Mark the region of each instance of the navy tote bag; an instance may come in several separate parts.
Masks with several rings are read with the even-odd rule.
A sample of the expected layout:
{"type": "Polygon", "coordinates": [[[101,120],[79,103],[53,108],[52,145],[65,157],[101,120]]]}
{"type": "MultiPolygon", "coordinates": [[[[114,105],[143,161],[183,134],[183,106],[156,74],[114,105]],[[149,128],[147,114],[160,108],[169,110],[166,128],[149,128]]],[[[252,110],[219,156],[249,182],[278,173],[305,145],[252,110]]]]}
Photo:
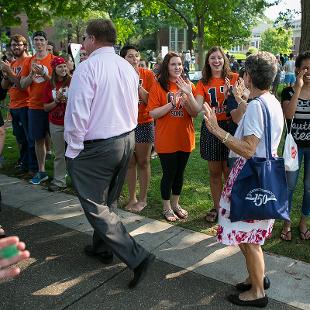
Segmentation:
{"type": "Polygon", "coordinates": [[[271,124],[269,112],[265,105],[260,98],[256,98],[260,103],[263,113],[265,127],[264,132],[266,151],[266,158],[253,157],[247,160],[244,166],[237,177],[232,188],[231,197],[230,218],[231,222],[246,220],[255,220],[280,219],[289,221],[288,198],[288,193],[284,162],[284,158],[273,158],[271,152],[271,124]]]}

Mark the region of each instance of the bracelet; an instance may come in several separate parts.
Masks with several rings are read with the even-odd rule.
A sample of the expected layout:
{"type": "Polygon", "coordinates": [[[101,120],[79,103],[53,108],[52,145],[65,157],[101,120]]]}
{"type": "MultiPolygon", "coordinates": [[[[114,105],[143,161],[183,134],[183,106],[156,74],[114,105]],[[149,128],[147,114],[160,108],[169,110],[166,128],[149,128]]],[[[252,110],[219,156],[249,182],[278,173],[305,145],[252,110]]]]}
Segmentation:
{"type": "Polygon", "coordinates": [[[224,145],[227,141],[230,135],[230,134],[228,131],[222,141],[222,142],[224,145]]]}

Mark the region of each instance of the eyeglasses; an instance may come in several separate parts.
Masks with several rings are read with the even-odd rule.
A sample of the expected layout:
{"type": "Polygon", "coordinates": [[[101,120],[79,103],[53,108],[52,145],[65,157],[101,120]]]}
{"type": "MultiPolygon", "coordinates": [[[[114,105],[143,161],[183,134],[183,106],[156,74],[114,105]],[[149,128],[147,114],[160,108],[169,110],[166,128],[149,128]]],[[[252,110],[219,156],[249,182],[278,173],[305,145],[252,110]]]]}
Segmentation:
{"type": "Polygon", "coordinates": [[[94,37],[92,36],[94,35],[89,35],[87,34],[83,36],[82,37],[83,42],[88,38],[94,37]]]}
{"type": "Polygon", "coordinates": [[[12,42],[11,47],[15,48],[13,47],[20,47],[24,46],[24,43],[20,43],[16,44],[17,43],[13,43],[12,42]]]}

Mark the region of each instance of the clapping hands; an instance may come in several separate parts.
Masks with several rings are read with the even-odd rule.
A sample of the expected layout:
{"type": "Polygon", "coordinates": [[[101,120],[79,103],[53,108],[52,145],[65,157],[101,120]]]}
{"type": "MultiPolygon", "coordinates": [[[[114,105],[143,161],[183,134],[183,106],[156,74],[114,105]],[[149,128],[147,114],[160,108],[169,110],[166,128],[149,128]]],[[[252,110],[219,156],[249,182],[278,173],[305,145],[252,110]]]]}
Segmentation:
{"type": "Polygon", "coordinates": [[[192,86],[190,81],[189,80],[185,80],[181,77],[178,77],[176,81],[176,83],[178,87],[184,94],[189,95],[192,93],[192,86]]]}
{"type": "Polygon", "coordinates": [[[246,87],[242,78],[239,78],[233,87],[232,92],[234,96],[238,102],[242,100],[247,101],[249,97],[250,93],[250,92],[246,87]]]}
{"type": "Polygon", "coordinates": [[[40,65],[36,63],[32,63],[31,70],[33,73],[38,75],[43,76],[45,72],[44,70],[44,66],[42,65],[40,65]]]}
{"type": "Polygon", "coordinates": [[[307,72],[307,69],[302,69],[304,70],[300,70],[298,73],[297,78],[296,76],[296,81],[295,86],[298,88],[302,88],[304,84],[304,79],[303,81],[304,76],[307,72]]]}
{"type": "Polygon", "coordinates": [[[226,76],[223,90],[223,92],[226,100],[228,96],[229,95],[229,91],[231,86],[230,83],[230,79],[227,77],[226,76]]]}
{"type": "Polygon", "coordinates": [[[54,100],[58,103],[63,103],[67,101],[67,98],[64,93],[62,88],[60,88],[60,89],[56,91],[56,100],[54,100]]]}
{"type": "Polygon", "coordinates": [[[6,61],[1,61],[0,64],[1,69],[5,76],[6,74],[6,76],[12,71],[11,67],[10,62],[6,61]]]}
{"type": "Polygon", "coordinates": [[[207,103],[204,103],[202,107],[202,111],[204,112],[204,117],[206,126],[209,131],[213,134],[218,131],[219,127],[220,128],[218,124],[216,114],[214,109],[210,107],[207,103]]]}

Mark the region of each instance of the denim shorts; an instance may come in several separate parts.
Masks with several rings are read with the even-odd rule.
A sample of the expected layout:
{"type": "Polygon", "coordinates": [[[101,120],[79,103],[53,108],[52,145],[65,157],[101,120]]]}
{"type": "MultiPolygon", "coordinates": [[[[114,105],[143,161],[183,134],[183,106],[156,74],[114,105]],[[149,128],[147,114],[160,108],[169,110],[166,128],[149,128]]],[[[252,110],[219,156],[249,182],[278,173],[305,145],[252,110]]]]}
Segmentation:
{"type": "Polygon", "coordinates": [[[32,109],[28,109],[28,118],[29,134],[34,141],[39,140],[45,138],[46,135],[49,131],[48,113],[43,110],[32,109]]]}

